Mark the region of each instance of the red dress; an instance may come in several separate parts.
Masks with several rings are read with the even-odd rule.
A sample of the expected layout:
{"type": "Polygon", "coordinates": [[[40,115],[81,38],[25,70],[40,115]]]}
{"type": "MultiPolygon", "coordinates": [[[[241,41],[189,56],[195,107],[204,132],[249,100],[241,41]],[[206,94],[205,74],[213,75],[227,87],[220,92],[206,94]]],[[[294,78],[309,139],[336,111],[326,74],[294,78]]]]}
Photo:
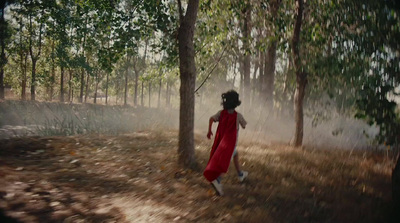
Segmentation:
{"type": "Polygon", "coordinates": [[[209,161],[203,174],[207,180],[211,182],[217,178],[223,173],[226,173],[228,170],[233,152],[236,144],[237,134],[237,123],[236,125],[237,117],[237,112],[235,111],[230,115],[227,110],[222,110],[219,120],[219,124],[217,130],[212,148],[209,161]]]}

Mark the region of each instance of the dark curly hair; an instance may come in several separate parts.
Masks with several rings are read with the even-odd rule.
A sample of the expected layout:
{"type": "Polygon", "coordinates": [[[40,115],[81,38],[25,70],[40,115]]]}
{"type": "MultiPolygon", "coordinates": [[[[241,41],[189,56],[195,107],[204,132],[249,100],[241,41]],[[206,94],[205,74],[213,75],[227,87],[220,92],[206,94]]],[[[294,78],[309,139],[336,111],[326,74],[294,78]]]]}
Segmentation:
{"type": "Polygon", "coordinates": [[[224,109],[234,109],[241,104],[241,101],[239,99],[239,95],[235,90],[231,90],[227,92],[222,94],[221,96],[222,98],[222,103],[221,103],[224,109]]]}

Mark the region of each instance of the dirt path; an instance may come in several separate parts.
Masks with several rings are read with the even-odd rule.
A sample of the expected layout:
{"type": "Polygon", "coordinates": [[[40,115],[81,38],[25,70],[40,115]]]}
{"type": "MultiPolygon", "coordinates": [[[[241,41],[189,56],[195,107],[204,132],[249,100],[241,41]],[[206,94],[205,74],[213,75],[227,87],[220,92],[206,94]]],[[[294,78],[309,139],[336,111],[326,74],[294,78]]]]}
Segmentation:
{"type": "MultiPolygon", "coordinates": [[[[218,198],[202,176],[201,171],[189,171],[180,169],[176,164],[177,133],[173,131],[155,132],[136,132],[136,133],[118,136],[104,136],[98,135],[67,137],[36,137],[20,138],[0,141],[0,207],[6,215],[21,222],[275,222],[387,222],[391,220],[390,182],[391,162],[378,155],[345,151],[313,150],[309,149],[303,150],[281,145],[241,145],[239,151],[244,169],[250,172],[249,178],[244,183],[239,184],[232,168],[223,180],[226,196],[218,198]]],[[[211,142],[197,135],[196,144],[196,153],[201,168],[205,167],[211,142]]]]}

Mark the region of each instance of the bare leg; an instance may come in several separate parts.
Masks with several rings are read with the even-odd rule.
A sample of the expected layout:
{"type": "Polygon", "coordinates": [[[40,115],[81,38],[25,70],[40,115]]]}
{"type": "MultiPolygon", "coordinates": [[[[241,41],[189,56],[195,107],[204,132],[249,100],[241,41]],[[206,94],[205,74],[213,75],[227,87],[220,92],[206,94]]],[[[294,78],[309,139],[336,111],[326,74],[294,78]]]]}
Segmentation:
{"type": "Polygon", "coordinates": [[[234,164],[238,174],[242,173],[241,172],[240,166],[239,163],[238,153],[236,153],[233,158],[234,164]]]}

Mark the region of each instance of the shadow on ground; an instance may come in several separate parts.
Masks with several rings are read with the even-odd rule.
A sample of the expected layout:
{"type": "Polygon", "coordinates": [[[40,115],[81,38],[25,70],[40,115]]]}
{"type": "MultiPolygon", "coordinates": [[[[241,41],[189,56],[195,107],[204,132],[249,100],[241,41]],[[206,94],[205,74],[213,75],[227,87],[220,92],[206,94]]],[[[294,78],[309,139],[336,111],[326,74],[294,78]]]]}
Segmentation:
{"type": "MultiPolygon", "coordinates": [[[[240,146],[239,151],[243,168],[250,172],[249,178],[242,184],[238,183],[233,166],[223,180],[226,197],[217,197],[200,172],[181,169],[176,163],[177,131],[147,131],[117,136],[101,135],[85,135],[66,137],[25,137],[0,141],[0,208],[3,214],[21,222],[232,222],[393,222],[390,188],[391,163],[380,155],[375,153],[325,150],[296,149],[283,145],[275,145],[249,144],[240,146]]],[[[211,142],[196,135],[196,153],[201,169],[205,167],[211,142]]]]}

